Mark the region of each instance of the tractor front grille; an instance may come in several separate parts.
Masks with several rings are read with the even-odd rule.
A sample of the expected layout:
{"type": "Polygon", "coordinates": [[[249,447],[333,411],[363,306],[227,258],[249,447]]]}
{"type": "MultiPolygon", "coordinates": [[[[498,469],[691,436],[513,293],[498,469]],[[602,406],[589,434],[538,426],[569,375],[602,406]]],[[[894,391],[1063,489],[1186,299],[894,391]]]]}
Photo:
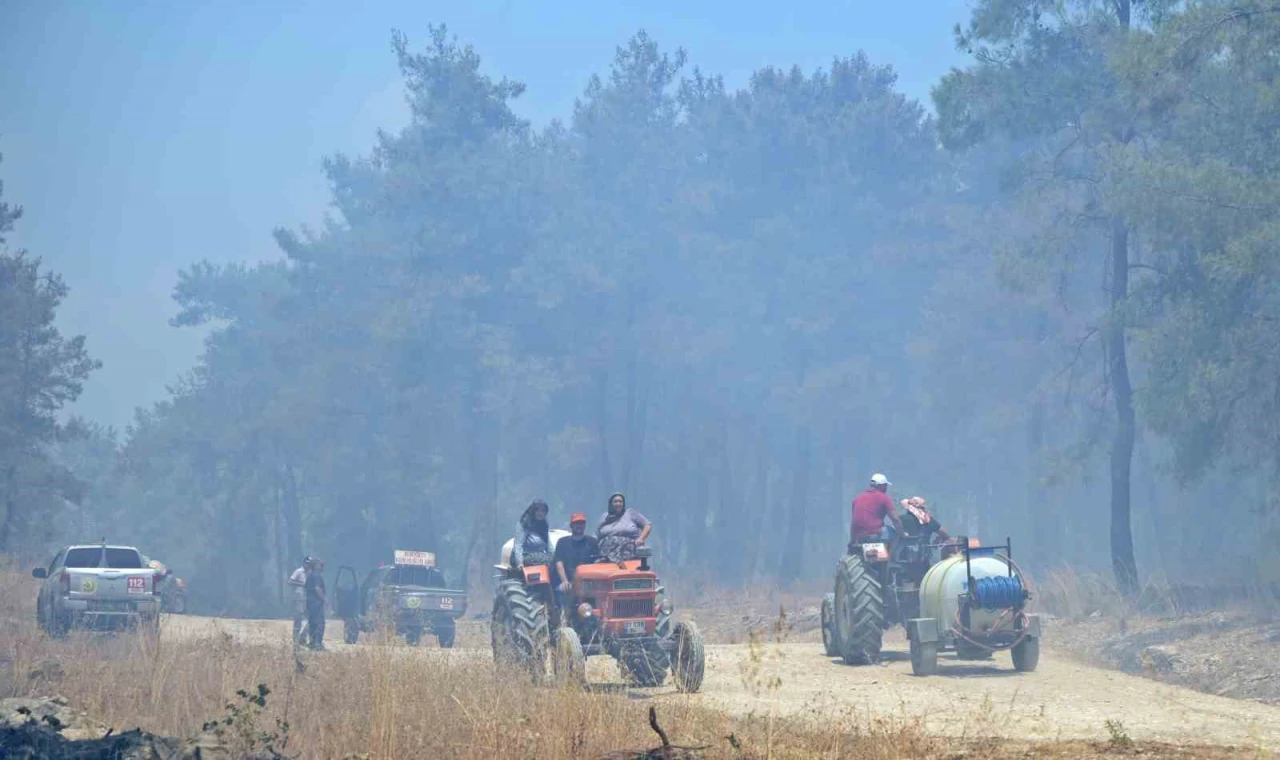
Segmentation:
{"type": "Polygon", "coordinates": [[[630,578],[628,579],[620,579],[614,581],[613,586],[614,590],[648,590],[653,588],[653,580],[650,578],[630,578]]]}
{"type": "Polygon", "coordinates": [[[614,618],[647,618],[653,616],[654,604],[652,599],[620,599],[614,601],[612,607],[614,618]]]}

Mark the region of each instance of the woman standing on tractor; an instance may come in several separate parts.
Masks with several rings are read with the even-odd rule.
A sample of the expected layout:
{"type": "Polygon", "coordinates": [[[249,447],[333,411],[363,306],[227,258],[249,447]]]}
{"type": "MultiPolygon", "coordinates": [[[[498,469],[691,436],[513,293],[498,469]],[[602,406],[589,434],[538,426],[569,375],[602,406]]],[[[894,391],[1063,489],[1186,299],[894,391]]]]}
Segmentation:
{"type": "Polygon", "coordinates": [[[643,546],[652,530],[652,524],[638,511],[626,507],[624,494],[615,493],[610,496],[607,511],[598,527],[597,536],[600,542],[600,553],[614,561],[632,556],[636,547],[643,546]]]}

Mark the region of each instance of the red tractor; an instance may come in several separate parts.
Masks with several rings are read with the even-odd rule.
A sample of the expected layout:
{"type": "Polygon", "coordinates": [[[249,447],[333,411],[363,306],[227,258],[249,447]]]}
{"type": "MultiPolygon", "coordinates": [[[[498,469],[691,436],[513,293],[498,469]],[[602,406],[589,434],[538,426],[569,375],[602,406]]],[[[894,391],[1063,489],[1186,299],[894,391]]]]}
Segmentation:
{"type": "MultiPolygon", "coordinates": [[[[669,672],[678,691],[693,693],[701,687],[704,671],[704,645],[696,625],[690,621],[672,622],[672,607],[648,562],[652,551],[646,547],[636,549],[633,556],[620,561],[598,560],[577,567],[572,590],[565,595],[563,615],[555,601],[551,555],[526,555],[524,566],[517,571],[510,566],[511,540],[504,547],[491,621],[491,641],[496,662],[516,664],[527,670],[536,684],[547,681],[547,660],[550,656],[555,683],[585,684],[585,661],[588,656],[606,654],[616,659],[625,679],[636,686],[651,687],[663,685],[669,672]]],[[[569,534],[563,531],[551,531],[552,544],[569,534]]]]}

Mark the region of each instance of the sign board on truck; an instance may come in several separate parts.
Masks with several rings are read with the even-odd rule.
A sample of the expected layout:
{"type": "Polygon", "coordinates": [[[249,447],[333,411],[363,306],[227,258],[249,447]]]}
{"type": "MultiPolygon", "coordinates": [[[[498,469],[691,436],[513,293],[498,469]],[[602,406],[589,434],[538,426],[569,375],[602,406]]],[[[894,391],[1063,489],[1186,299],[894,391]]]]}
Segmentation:
{"type": "Polygon", "coordinates": [[[435,558],[434,553],[428,552],[401,550],[394,550],[394,564],[399,565],[429,567],[435,566],[435,558]]]}

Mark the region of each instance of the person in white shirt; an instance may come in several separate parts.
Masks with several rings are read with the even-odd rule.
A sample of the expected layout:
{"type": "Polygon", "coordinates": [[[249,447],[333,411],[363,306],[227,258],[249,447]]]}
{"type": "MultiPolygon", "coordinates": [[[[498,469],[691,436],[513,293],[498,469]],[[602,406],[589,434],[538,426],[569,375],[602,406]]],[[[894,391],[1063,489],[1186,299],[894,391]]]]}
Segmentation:
{"type": "Polygon", "coordinates": [[[314,560],[309,556],[303,560],[303,564],[290,575],[288,582],[293,594],[293,636],[295,641],[300,641],[306,616],[305,584],[307,569],[314,560]]]}

